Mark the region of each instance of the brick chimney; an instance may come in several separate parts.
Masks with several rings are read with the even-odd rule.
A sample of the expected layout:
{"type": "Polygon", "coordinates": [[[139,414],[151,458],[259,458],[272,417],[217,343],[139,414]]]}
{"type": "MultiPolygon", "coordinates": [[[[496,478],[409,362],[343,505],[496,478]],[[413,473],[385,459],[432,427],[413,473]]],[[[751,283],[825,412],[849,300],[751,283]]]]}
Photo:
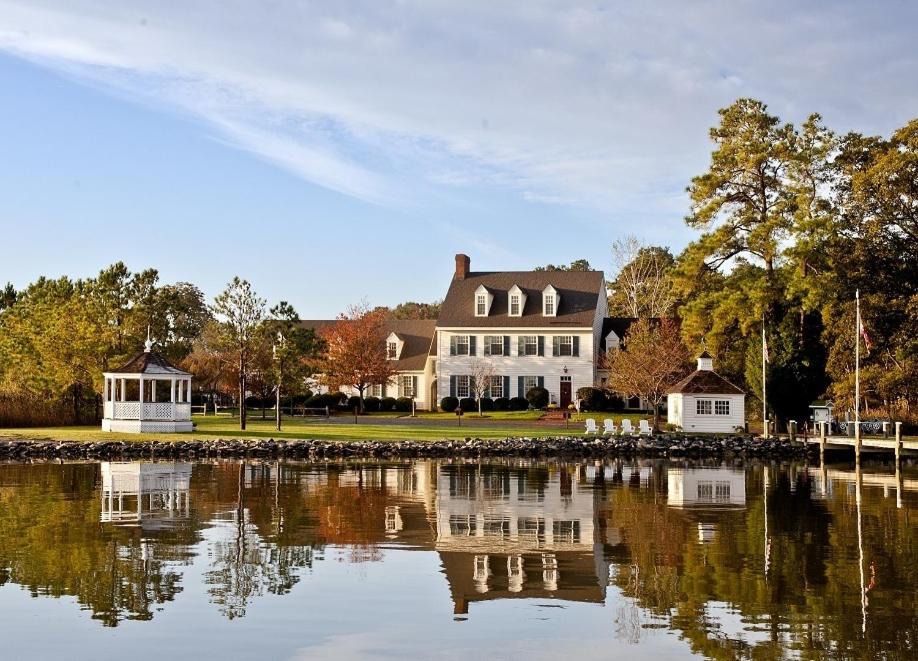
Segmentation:
{"type": "Polygon", "coordinates": [[[464,254],[456,254],[455,259],[455,272],[454,279],[463,280],[468,276],[470,269],[470,258],[464,254]]]}

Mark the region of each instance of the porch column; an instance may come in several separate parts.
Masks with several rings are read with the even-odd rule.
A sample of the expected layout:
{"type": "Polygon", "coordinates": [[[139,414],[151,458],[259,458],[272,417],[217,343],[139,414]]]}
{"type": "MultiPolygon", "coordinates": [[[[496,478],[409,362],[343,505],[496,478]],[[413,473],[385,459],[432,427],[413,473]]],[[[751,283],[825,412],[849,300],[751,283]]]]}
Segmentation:
{"type": "Polygon", "coordinates": [[[126,394],[125,379],[121,377],[120,382],[120,401],[122,402],[126,401],[126,394]]]}
{"type": "Polygon", "coordinates": [[[153,379],[150,381],[151,391],[151,402],[156,402],[157,379],[153,379]]]}
{"type": "Polygon", "coordinates": [[[177,397],[176,381],[174,377],[170,381],[170,400],[173,404],[177,402],[177,397]]]}
{"type": "Polygon", "coordinates": [[[144,380],[142,376],[138,378],[139,384],[139,401],[142,405],[144,402],[144,380]]]}

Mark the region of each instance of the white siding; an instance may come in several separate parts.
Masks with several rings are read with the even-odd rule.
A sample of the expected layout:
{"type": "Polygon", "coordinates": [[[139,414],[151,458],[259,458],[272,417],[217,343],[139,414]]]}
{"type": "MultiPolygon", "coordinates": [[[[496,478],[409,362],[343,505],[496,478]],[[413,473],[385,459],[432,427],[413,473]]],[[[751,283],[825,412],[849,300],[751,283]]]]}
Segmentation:
{"type": "Polygon", "coordinates": [[[544,386],[549,392],[551,402],[559,403],[561,376],[570,376],[572,385],[571,396],[575,401],[577,389],[594,385],[595,364],[594,359],[595,349],[594,334],[587,328],[553,328],[531,329],[491,328],[437,330],[437,379],[438,401],[450,394],[450,376],[471,374],[473,363],[477,360],[487,360],[493,364],[495,375],[510,377],[510,397],[526,395],[518,392],[518,376],[543,376],[544,386]],[[552,356],[552,337],[557,335],[576,335],[579,339],[579,356],[552,356]],[[476,356],[450,356],[450,338],[454,335],[476,335],[476,356]],[[518,339],[519,335],[540,335],[544,337],[544,356],[518,356],[518,339]],[[510,336],[510,356],[484,356],[484,335],[510,336]],[[566,365],[568,370],[566,375],[563,370],[566,365]]]}
{"type": "Polygon", "coordinates": [[[685,432],[722,433],[731,433],[738,427],[743,427],[745,423],[744,396],[736,394],[722,395],[675,394],[668,397],[668,423],[681,426],[685,432]],[[726,400],[730,402],[730,411],[728,415],[698,415],[696,402],[700,399],[712,401],[712,412],[715,400],[726,400]]]}

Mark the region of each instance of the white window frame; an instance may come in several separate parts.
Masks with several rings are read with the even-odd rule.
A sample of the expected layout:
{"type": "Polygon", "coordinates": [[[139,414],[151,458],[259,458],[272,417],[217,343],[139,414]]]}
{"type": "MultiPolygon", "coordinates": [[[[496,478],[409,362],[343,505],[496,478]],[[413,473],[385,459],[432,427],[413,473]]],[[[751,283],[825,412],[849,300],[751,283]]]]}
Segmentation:
{"type": "Polygon", "coordinates": [[[552,294],[545,294],[543,297],[543,316],[555,316],[555,296],[552,294]]]}
{"type": "Polygon", "coordinates": [[[711,399],[696,399],[696,415],[703,416],[708,416],[713,414],[713,404],[711,399]]]}
{"type": "Polygon", "coordinates": [[[506,397],[506,395],[503,391],[503,376],[491,376],[488,392],[488,396],[493,399],[502,397],[506,397]]]}
{"type": "Polygon", "coordinates": [[[456,380],[456,397],[459,399],[467,398],[471,396],[471,379],[469,375],[457,375],[456,380]]]}
{"type": "Polygon", "coordinates": [[[370,396],[376,397],[378,398],[382,397],[382,384],[375,384],[370,386],[370,396]]]}
{"type": "Polygon", "coordinates": [[[539,386],[538,376],[523,376],[523,392],[521,396],[525,397],[526,393],[528,393],[531,389],[539,386]]]}
{"type": "Polygon", "coordinates": [[[488,336],[484,336],[484,344],[488,353],[485,355],[496,356],[504,356],[504,336],[498,335],[490,335],[488,336]],[[495,353],[495,346],[499,349],[495,353]]]}
{"type": "Polygon", "coordinates": [[[480,294],[476,294],[475,303],[475,316],[482,317],[487,316],[487,295],[483,293],[478,293],[480,294]]]}
{"type": "Polygon", "coordinates": [[[509,309],[509,315],[517,317],[521,316],[522,298],[519,294],[513,294],[510,296],[509,309]]]}
{"type": "Polygon", "coordinates": [[[567,335],[565,336],[559,336],[558,349],[559,353],[557,354],[560,356],[573,357],[573,335],[567,335]],[[566,348],[567,353],[564,352],[566,348]]]}
{"type": "Polygon", "coordinates": [[[538,335],[525,335],[527,336],[522,336],[523,342],[524,351],[523,356],[538,356],[538,335]],[[529,352],[530,344],[530,339],[531,341],[532,353],[529,352]]]}
{"type": "Polygon", "coordinates": [[[470,335],[457,335],[455,337],[456,355],[463,355],[467,356],[470,355],[470,335]],[[461,350],[463,346],[464,343],[464,351],[461,350]]]}
{"type": "Polygon", "coordinates": [[[387,360],[396,360],[398,356],[398,343],[394,341],[388,341],[387,344],[387,360]]]}
{"type": "Polygon", "coordinates": [[[730,416],[730,400],[714,400],[714,414],[722,416],[730,416]]]}
{"type": "Polygon", "coordinates": [[[402,396],[405,397],[413,398],[416,396],[413,385],[414,377],[413,375],[403,375],[399,378],[401,378],[402,391],[402,396]]]}

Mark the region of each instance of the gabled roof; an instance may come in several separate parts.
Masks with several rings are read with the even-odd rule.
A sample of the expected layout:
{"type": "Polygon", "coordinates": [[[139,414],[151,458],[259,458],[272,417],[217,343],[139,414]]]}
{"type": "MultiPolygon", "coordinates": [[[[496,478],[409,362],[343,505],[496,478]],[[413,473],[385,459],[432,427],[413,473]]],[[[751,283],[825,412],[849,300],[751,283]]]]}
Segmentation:
{"type": "Polygon", "coordinates": [[[453,280],[442,304],[438,324],[440,328],[463,327],[592,327],[600,295],[605,295],[605,281],[602,271],[535,271],[529,272],[509,271],[505,272],[470,272],[463,278],[453,280]],[[474,293],[482,284],[495,296],[488,317],[475,317],[474,312],[474,293]],[[542,292],[549,285],[553,286],[561,298],[555,316],[542,316],[542,292]],[[521,316],[510,317],[508,313],[508,294],[515,284],[527,295],[521,316]]]}
{"type": "Polygon", "coordinates": [[[669,390],[668,394],[745,394],[744,391],[712,370],[696,370],[683,379],[669,390]]]}
{"type": "Polygon", "coordinates": [[[607,349],[606,340],[610,332],[614,332],[621,341],[632,324],[637,321],[637,317],[606,317],[603,321],[600,343],[600,348],[604,351],[607,349]]]}
{"type": "Polygon", "coordinates": [[[174,366],[165,359],[162,355],[155,351],[144,351],[137,354],[126,363],[119,368],[107,373],[126,374],[155,374],[177,376],[192,376],[191,374],[180,369],[174,366]]]}
{"type": "MultiPolygon", "coordinates": [[[[408,320],[390,319],[385,323],[386,335],[396,334],[403,344],[399,358],[395,363],[395,370],[400,371],[420,371],[425,368],[427,357],[431,349],[437,321],[433,319],[417,320],[408,320]]],[[[300,325],[305,328],[312,328],[319,334],[324,329],[336,324],[339,320],[300,320],[300,325]]]]}

